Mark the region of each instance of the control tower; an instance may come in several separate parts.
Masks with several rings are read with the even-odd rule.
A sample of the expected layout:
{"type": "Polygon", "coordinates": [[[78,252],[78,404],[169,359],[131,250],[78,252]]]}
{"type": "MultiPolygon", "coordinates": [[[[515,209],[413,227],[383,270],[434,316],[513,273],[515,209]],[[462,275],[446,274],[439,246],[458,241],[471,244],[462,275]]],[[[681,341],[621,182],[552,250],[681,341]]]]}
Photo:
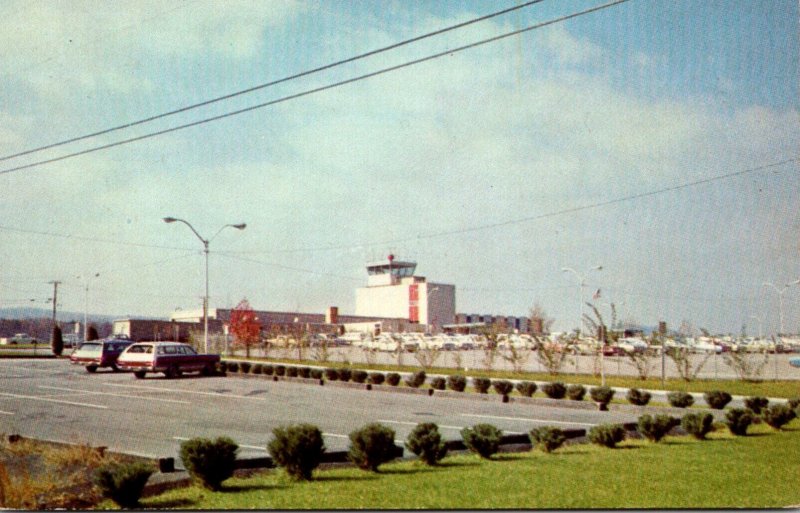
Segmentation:
{"type": "Polygon", "coordinates": [[[428,282],[425,277],[415,275],[417,262],[395,260],[394,255],[388,255],[385,260],[367,264],[368,281],[367,286],[356,289],[356,315],[406,319],[410,323],[427,324],[430,331],[439,331],[442,324],[452,324],[455,319],[455,285],[428,282]]]}

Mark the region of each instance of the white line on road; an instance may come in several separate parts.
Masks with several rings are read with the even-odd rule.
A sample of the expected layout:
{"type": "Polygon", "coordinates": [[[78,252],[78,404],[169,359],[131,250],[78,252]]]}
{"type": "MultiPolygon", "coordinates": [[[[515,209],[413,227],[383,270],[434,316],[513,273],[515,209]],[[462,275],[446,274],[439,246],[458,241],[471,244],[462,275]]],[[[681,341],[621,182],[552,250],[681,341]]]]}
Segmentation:
{"type": "MultiPolygon", "coordinates": [[[[243,448],[257,450],[265,452],[269,451],[264,447],[241,444],[236,444],[241,448],[243,448]]],[[[174,441],[175,440],[182,441],[187,441],[191,438],[173,436],[174,441]]]]}
{"type": "Polygon", "coordinates": [[[0,415],[14,415],[14,413],[12,412],[0,411],[0,415]]]}
{"type": "Polygon", "coordinates": [[[141,399],[149,401],[156,401],[179,404],[184,404],[189,405],[193,403],[186,401],[147,397],[125,394],[116,394],[105,392],[95,391],[80,389],[72,389],[64,387],[56,387],[43,385],[39,385],[39,388],[81,393],[99,395],[105,395],[115,397],[141,399]]]}
{"type": "Polygon", "coordinates": [[[349,437],[348,435],[344,435],[331,433],[323,433],[323,436],[333,437],[340,438],[344,438],[349,439],[349,437]]]}
{"type": "Polygon", "coordinates": [[[103,405],[99,405],[87,403],[83,403],[70,401],[60,400],[35,396],[31,396],[16,394],[4,393],[0,393],[0,396],[22,399],[35,400],[78,406],[100,409],[108,409],[108,407],[103,405]]]}
{"type": "Polygon", "coordinates": [[[462,416],[469,417],[493,419],[522,421],[552,424],[573,425],[590,426],[594,426],[597,424],[588,423],[574,422],[558,421],[546,419],[537,419],[529,418],[511,417],[497,416],[473,414],[462,414],[462,416]]]}
{"type": "Polygon", "coordinates": [[[156,391],[168,393],[189,394],[209,396],[224,398],[231,398],[255,400],[263,402],[266,401],[275,401],[273,399],[251,396],[247,396],[214,392],[208,392],[187,390],[165,389],[157,387],[153,387],[132,385],[114,384],[113,383],[108,386],[156,391]]]}
{"type": "MultiPolygon", "coordinates": [[[[387,420],[379,420],[376,422],[385,423],[403,425],[408,425],[415,426],[421,423],[414,422],[400,421],[387,420]]],[[[439,425],[437,424],[438,428],[458,430],[462,430],[465,426],[461,426],[439,425]]]]}

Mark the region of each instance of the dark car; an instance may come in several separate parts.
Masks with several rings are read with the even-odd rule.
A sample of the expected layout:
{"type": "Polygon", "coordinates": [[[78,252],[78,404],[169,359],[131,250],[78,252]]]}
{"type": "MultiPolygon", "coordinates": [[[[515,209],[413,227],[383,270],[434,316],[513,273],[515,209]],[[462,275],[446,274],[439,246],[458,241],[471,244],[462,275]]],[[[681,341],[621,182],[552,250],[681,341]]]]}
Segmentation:
{"type": "Polygon", "coordinates": [[[72,364],[85,366],[87,372],[94,373],[99,367],[106,367],[111,368],[115,372],[119,370],[116,364],[119,355],[134,342],[127,340],[111,339],[113,340],[96,340],[83,343],[76,351],[71,354],[70,359],[72,364]]]}

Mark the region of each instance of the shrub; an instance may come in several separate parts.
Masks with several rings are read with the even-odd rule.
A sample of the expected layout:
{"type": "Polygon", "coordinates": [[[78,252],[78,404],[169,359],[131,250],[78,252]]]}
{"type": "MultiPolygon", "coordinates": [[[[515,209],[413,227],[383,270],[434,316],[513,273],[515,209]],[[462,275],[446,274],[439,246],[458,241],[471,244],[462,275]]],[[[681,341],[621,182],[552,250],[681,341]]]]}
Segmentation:
{"type": "Polygon", "coordinates": [[[276,365],[274,368],[274,375],[277,376],[282,376],[286,375],[286,371],[287,371],[286,367],[283,365],[276,365]]]}
{"type": "Polygon", "coordinates": [[[629,402],[634,405],[640,406],[644,406],[648,404],[652,397],[650,393],[645,391],[642,391],[636,388],[632,388],[627,391],[626,397],[629,402]]]}
{"type": "Polygon", "coordinates": [[[765,397],[756,396],[754,397],[748,397],[744,399],[744,406],[752,411],[755,415],[760,415],[763,409],[767,407],[770,401],[765,397]]]}
{"type": "Polygon", "coordinates": [[[739,436],[746,436],[748,427],[753,421],[753,413],[751,409],[733,408],[726,412],[726,424],[732,434],[739,436]]]}
{"type": "Polygon", "coordinates": [[[487,393],[490,387],[491,383],[490,379],[486,378],[476,377],[472,379],[472,383],[474,388],[478,393],[485,394],[487,393]]]}
{"type": "Polygon", "coordinates": [[[307,367],[301,367],[297,369],[297,371],[298,375],[303,378],[310,378],[311,376],[311,368],[307,367]]]}
{"type": "Polygon", "coordinates": [[[388,373],[386,376],[386,381],[388,385],[393,386],[398,386],[401,380],[401,376],[399,373],[391,372],[393,373],[388,373]]]}
{"type": "Polygon", "coordinates": [[[466,377],[459,375],[450,375],[447,379],[447,387],[452,390],[458,392],[462,392],[466,389],[467,383],[466,377]]]}
{"type": "Polygon", "coordinates": [[[732,400],[732,396],[728,392],[715,390],[704,393],[704,398],[705,402],[713,409],[722,409],[732,400]]]}
{"type": "Polygon", "coordinates": [[[526,397],[530,397],[536,392],[537,388],[536,383],[528,381],[517,382],[515,389],[522,395],[526,397]]]}
{"type": "Polygon", "coordinates": [[[592,427],[589,431],[588,436],[589,439],[592,443],[610,448],[616,447],[616,444],[624,440],[625,436],[625,431],[622,425],[616,424],[601,424],[592,427]]]}
{"type": "Polygon", "coordinates": [[[789,404],[777,404],[764,409],[761,415],[764,421],[770,426],[775,429],[780,430],[783,425],[791,421],[794,417],[794,413],[789,404]]]}
{"type": "Polygon", "coordinates": [[[680,391],[676,391],[667,393],[667,399],[671,406],[681,408],[688,408],[694,403],[694,399],[692,395],[688,393],[680,391]]]}
{"type": "Polygon", "coordinates": [[[338,379],[340,376],[340,371],[336,371],[338,370],[334,368],[326,368],[324,372],[325,372],[325,378],[330,381],[334,381],[338,379]]]}
{"type": "Polygon", "coordinates": [[[340,381],[347,382],[351,380],[352,374],[352,370],[349,368],[344,367],[346,368],[342,368],[338,369],[338,377],[340,381]]]}
{"type": "Polygon", "coordinates": [[[239,366],[238,362],[227,362],[227,368],[228,372],[238,372],[239,370],[239,366]]]}
{"type": "Polygon", "coordinates": [[[366,380],[368,376],[368,372],[361,370],[354,370],[351,374],[351,378],[353,382],[358,383],[365,383],[366,380]]]}
{"type": "Polygon", "coordinates": [[[565,442],[566,438],[562,430],[556,427],[544,426],[532,430],[529,434],[531,442],[534,447],[543,451],[549,453],[557,449],[565,442]]]}
{"type": "Polygon", "coordinates": [[[436,465],[440,460],[444,458],[447,452],[447,447],[443,440],[436,424],[432,423],[419,423],[408,436],[404,445],[428,465],[436,465]]]}
{"type": "Polygon", "coordinates": [[[252,366],[252,364],[248,362],[240,362],[239,365],[239,372],[245,374],[249,373],[252,366]]]}
{"type": "Polygon", "coordinates": [[[267,446],[270,454],[277,465],[284,468],[288,475],[299,480],[310,480],[314,469],[320,465],[325,448],[323,436],[321,432],[316,426],[308,424],[301,424],[294,426],[276,428],[272,430],[274,437],[267,446]]]}
{"type": "Polygon", "coordinates": [[[555,399],[563,399],[566,393],[566,388],[564,384],[560,382],[553,382],[551,383],[546,383],[541,387],[543,392],[550,398],[555,399]]]}
{"type": "Polygon", "coordinates": [[[356,431],[352,432],[349,436],[351,443],[348,455],[349,459],[361,469],[377,472],[379,465],[395,458],[397,454],[397,449],[394,443],[395,431],[378,423],[372,423],[356,431]]]}
{"type": "Polygon", "coordinates": [[[94,476],[94,482],[99,487],[103,497],[109,498],[122,508],[133,508],[139,505],[139,500],[150,475],[154,473],[154,468],[144,463],[133,463],[129,464],[109,464],[96,469],[94,476]]]}
{"type": "Polygon", "coordinates": [[[703,440],[707,434],[713,430],[713,416],[709,413],[689,413],[684,415],[681,421],[681,427],[689,434],[699,440],[703,440]]]}
{"type": "Polygon", "coordinates": [[[215,491],[221,489],[221,483],[233,475],[234,468],[238,446],[233,440],[227,437],[220,437],[213,441],[205,438],[196,438],[183,442],[180,447],[180,456],[186,468],[191,475],[202,483],[205,487],[215,491]]]}
{"type": "Polygon", "coordinates": [[[55,325],[52,331],[50,340],[52,353],[57,357],[62,355],[64,347],[63,336],[61,328],[57,325],[55,325]]]}
{"type": "Polygon", "coordinates": [[[274,374],[274,366],[270,364],[265,364],[263,365],[262,366],[262,374],[266,375],[270,375],[270,376],[274,374]]]}
{"type": "Polygon", "coordinates": [[[262,374],[263,366],[262,364],[254,364],[251,368],[250,370],[251,374],[258,375],[262,374]]]}
{"type": "Polygon", "coordinates": [[[435,377],[431,379],[430,384],[432,389],[439,390],[445,390],[446,386],[446,382],[445,378],[441,377],[435,377]]]}
{"type": "Polygon", "coordinates": [[[423,371],[419,371],[408,377],[405,381],[406,385],[413,388],[418,388],[423,385],[426,379],[426,374],[424,370],[423,371]]]}
{"type": "Polygon", "coordinates": [[[381,384],[385,381],[386,377],[383,373],[377,372],[372,372],[374,373],[370,373],[368,377],[369,383],[377,385],[381,384]]]}
{"type": "Polygon", "coordinates": [[[514,388],[513,384],[509,381],[505,380],[496,380],[492,382],[492,386],[496,393],[503,396],[508,395],[512,392],[514,388]]]}
{"type": "Polygon", "coordinates": [[[602,386],[600,387],[593,387],[590,391],[590,396],[593,401],[602,405],[606,405],[610,403],[615,393],[614,390],[607,386],[602,386]]]}
{"type": "Polygon", "coordinates": [[[786,403],[789,407],[792,413],[792,418],[795,418],[800,415],[800,398],[792,398],[786,403]]]}
{"type": "Polygon", "coordinates": [[[470,451],[478,454],[481,458],[488,459],[498,451],[502,435],[502,431],[490,424],[477,424],[471,428],[467,426],[461,430],[461,435],[464,443],[470,451]]]}
{"type": "Polygon", "coordinates": [[[323,375],[323,369],[314,368],[312,369],[311,370],[311,378],[319,380],[320,379],[322,379],[323,375]]]}
{"type": "Polygon", "coordinates": [[[582,385],[578,384],[568,385],[566,392],[567,397],[571,400],[579,401],[583,400],[586,393],[586,388],[582,385]]]}
{"type": "Polygon", "coordinates": [[[289,366],[287,367],[286,368],[286,375],[287,377],[291,377],[293,378],[298,376],[298,368],[293,366],[289,366]]]}
{"type": "Polygon", "coordinates": [[[670,416],[661,414],[653,416],[646,414],[639,417],[638,422],[638,432],[652,442],[659,442],[663,437],[667,435],[672,428],[680,424],[680,419],[675,418],[670,416]]]}

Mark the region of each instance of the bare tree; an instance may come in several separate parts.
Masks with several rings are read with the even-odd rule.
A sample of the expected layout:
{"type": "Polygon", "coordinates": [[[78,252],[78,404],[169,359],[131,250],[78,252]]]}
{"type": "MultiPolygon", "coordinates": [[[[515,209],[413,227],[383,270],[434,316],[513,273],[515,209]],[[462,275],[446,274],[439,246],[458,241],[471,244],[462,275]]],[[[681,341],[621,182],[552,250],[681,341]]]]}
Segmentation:
{"type": "Polygon", "coordinates": [[[529,312],[529,318],[534,328],[539,327],[541,328],[541,333],[536,333],[537,335],[549,333],[555,320],[554,318],[548,316],[543,307],[537,302],[536,302],[529,312]]]}
{"type": "Polygon", "coordinates": [[[542,340],[536,336],[534,339],[536,345],[534,350],[538,363],[546,369],[549,374],[554,376],[560,374],[564,366],[569,360],[569,355],[576,342],[576,335],[561,335],[554,341],[542,340]]]}
{"type": "Polygon", "coordinates": [[[501,333],[497,325],[492,324],[492,325],[485,327],[480,331],[486,340],[486,344],[483,349],[483,358],[481,362],[486,370],[492,370],[496,359],[498,355],[498,351],[499,337],[501,333]]]}
{"type": "Polygon", "coordinates": [[[516,346],[510,342],[502,352],[501,356],[503,359],[511,364],[514,372],[519,373],[530,358],[531,354],[531,349],[516,346]]]}
{"type": "Polygon", "coordinates": [[[416,351],[415,350],[414,357],[425,371],[431,368],[441,355],[441,350],[432,344],[424,343],[424,341],[416,351]]]}
{"type": "Polygon", "coordinates": [[[761,381],[761,376],[769,360],[768,352],[764,350],[755,353],[751,353],[739,345],[737,348],[723,354],[723,362],[734,371],[741,380],[748,382],[754,382],[761,381]]]}

